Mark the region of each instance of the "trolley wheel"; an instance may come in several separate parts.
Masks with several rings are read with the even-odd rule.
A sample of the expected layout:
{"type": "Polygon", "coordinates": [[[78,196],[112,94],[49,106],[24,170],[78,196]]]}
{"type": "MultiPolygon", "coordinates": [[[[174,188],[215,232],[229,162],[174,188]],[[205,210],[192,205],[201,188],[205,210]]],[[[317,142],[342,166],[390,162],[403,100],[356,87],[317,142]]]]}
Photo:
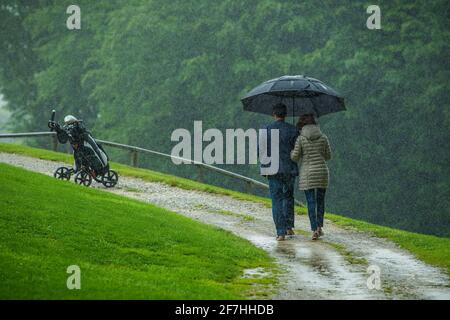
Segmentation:
{"type": "Polygon", "coordinates": [[[105,187],[108,188],[114,187],[117,184],[118,180],[118,173],[113,170],[108,170],[102,177],[102,182],[105,187]]]}
{"type": "Polygon", "coordinates": [[[60,167],[56,169],[53,175],[56,178],[62,180],[70,180],[71,174],[70,169],[66,167],[60,167]]]}
{"type": "Polygon", "coordinates": [[[92,181],[92,177],[88,173],[84,171],[79,171],[75,176],[75,183],[88,187],[91,185],[92,181]]]}

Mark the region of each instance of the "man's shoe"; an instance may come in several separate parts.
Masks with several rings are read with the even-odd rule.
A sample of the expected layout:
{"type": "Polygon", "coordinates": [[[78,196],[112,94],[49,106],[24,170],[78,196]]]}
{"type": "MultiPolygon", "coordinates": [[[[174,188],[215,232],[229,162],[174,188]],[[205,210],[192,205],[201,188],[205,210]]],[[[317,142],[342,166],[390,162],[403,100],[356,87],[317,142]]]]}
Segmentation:
{"type": "Polygon", "coordinates": [[[285,240],[285,236],[277,236],[276,239],[278,241],[284,241],[285,240]]]}
{"type": "Polygon", "coordinates": [[[319,235],[318,231],[314,231],[313,235],[312,236],[312,240],[318,240],[319,236],[319,235]]]}
{"type": "Polygon", "coordinates": [[[295,233],[293,229],[292,228],[287,230],[287,235],[292,235],[290,236],[295,235],[295,233]]]}

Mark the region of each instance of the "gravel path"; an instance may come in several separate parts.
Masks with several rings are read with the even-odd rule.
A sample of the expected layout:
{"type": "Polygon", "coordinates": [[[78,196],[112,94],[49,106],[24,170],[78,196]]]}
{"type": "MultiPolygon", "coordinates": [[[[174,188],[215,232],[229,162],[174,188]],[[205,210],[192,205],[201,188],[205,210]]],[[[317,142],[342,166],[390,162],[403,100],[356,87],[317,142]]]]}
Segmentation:
{"type": "MultiPolygon", "coordinates": [[[[309,223],[306,216],[296,216],[296,234],[283,242],[275,241],[273,224],[270,209],[261,204],[236,199],[226,196],[191,190],[186,190],[159,183],[144,181],[140,179],[121,176],[118,185],[112,189],[106,189],[93,181],[93,187],[150,203],[166,208],[193,219],[228,230],[239,236],[248,240],[267,251],[285,270],[280,277],[280,286],[278,292],[271,298],[276,299],[450,299],[450,283],[446,274],[439,269],[423,263],[388,240],[377,238],[367,233],[341,228],[326,220],[324,230],[326,234],[322,240],[316,242],[310,241],[309,223]],[[380,267],[381,290],[368,289],[367,284],[368,275],[367,270],[369,265],[380,267]]],[[[0,152],[0,162],[6,163],[49,175],[58,167],[66,164],[0,152]]]]}

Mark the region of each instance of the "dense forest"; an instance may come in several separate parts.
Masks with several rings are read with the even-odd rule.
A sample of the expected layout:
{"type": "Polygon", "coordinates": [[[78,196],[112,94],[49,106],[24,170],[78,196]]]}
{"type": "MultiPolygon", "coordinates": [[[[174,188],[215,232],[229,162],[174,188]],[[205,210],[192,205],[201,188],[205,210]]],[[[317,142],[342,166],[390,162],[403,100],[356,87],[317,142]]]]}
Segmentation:
{"type": "MultiPolygon", "coordinates": [[[[158,150],[169,153],[174,144],[169,138],[176,127],[192,130],[194,120],[203,120],[203,128],[257,128],[271,119],[266,116],[243,112],[240,98],[249,90],[263,81],[287,74],[302,74],[320,79],[340,92],[346,99],[347,111],[325,116],[318,121],[332,143],[331,182],[326,202],[329,211],[376,223],[424,233],[450,236],[450,49],[450,2],[446,0],[426,1],[378,1],[381,11],[381,30],[369,30],[366,26],[368,1],[302,0],[183,0],[163,1],[141,0],[76,0],[81,10],[81,30],[68,30],[66,9],[74,1],[22,0],[0,0],[0,89],[11,115],[8,125],[11,131],[45,131],[51,108],[57,109],[59,116],[69,113],[83,119],[96,137],[158,150]]],[[[188,166],[179,166],[157,159],[140,159],[141,165],[185,176],[197,174],[188,166]]],[[[257,166],[221,166],[260,179],[257,166]]],[[[222,177],[206,173],[205,181],[223,185],[222,177]]],[[[126,155],[112,153],[118,160],[127,161],[126,155]]],[[[238,188],[231,183],[227,181],[227,187],[238,188]]]]}

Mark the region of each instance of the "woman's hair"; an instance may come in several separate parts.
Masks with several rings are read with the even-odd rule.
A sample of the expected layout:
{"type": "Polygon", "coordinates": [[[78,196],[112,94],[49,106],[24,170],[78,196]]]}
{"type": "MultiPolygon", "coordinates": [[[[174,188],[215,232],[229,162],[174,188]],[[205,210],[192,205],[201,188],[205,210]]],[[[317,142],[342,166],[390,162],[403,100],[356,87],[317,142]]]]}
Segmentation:
{"type": "Polygon", "coordinates": [[[300,116],[298,121],[297,123],[297,127],[300,131],[303,127],[303,126],[311,124],[317,124],[316,120],[313,114],[305,114],[300,116]]]}

